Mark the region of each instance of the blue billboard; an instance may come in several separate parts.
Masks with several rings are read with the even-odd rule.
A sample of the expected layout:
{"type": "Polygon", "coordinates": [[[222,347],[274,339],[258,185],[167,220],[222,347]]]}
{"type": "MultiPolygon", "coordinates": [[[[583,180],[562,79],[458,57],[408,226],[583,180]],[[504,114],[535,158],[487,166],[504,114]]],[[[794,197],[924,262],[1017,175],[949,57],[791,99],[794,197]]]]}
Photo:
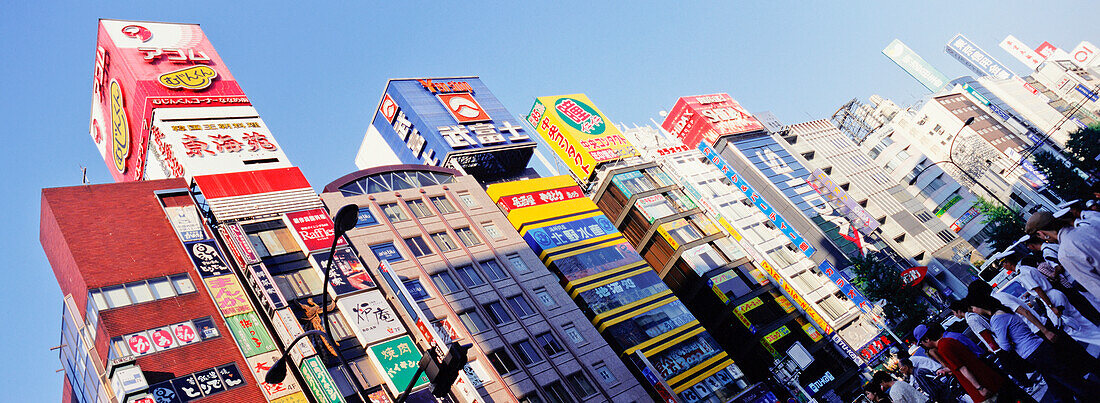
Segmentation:
{"type": "Polygon", "coordinates": [[[958,34],[949,41],[945,47],[945,51],[980,76],[991,76],[1000,79],[1006,79],[1014,77],[1014,73],[974,43],[961,34],[958,34]]]}
{"type": "MultiPolygon", "coordinates": [[[[526,167],[536,145],[518,119],[504,108],[503,104],[491,93],[478,77],[464,77],[408,79],[390,80],[372,120],[371,129],[380,135],[402,163],[443,166],[455,160],[470,174],[481,179],[504,176],[512,172],[521,171],[526,167]]],[[[361,155],[374,150],[360,150],[361,155]]]]}
{"type": "Polygon", "coordinates": [[[601,214],[596,216],[528,230],[523,237],[536,253],[541,254],[545,250],[618,232],[615,227],[605,215],[601,214]]]}

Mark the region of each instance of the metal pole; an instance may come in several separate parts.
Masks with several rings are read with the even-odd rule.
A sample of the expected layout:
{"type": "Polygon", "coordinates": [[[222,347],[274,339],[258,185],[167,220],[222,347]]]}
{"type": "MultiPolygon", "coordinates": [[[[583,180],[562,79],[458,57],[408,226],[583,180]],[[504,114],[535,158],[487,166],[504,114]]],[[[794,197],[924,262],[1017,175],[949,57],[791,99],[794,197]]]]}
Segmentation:
{"type": "Polygon", "coordinates": [[[335,250],[339,238],[344,234],[336,233],[333,238],[333,242],[329,252],[329,258],[326,265],[322,293],[322,303],[320,309],[320,313],[325,335],[336,351],[336,355],[342,365],[347,371],[347,376],[350,378],[356,389],[356,394],[364,401],[366,401],[360,393],[364,389],[357,378],[355,374],[342,356],[339,345],[332,339],[326,312],[327,306],[327,293],[331,272],[331,268],[335,255],[335,250]]]}
{"type": "Polygon", "coordinates": [[[405,389],[400,395],[395,398],[394,403],[404,403],[419,377],[423,374],[425,365],[419,365],[416,372],[405,389]]]}
{"type": "MultiPolygon", "coordinates": [[[[317,330],[310,330],[304,332],[296,337],[286,347],[288,351],[293,349],[295,344],[310,335],[319,336],[331,343],[335,346],[335,343],[329,334],[325,332],[317,330]]],[[[367,401],[361,393],[362,388],[354,374],[348,373],[349,377],[351,377],[353,382],[355,383],[356,389],[355,393],[363,402],[367,401]]],[[[343,367],[348,368],[349,372],[350,368],[344,358],[338,352],[337,357],[343,367]]],[[[284,354],[283,359],[285,360],[286,356],[284,354]]]]}

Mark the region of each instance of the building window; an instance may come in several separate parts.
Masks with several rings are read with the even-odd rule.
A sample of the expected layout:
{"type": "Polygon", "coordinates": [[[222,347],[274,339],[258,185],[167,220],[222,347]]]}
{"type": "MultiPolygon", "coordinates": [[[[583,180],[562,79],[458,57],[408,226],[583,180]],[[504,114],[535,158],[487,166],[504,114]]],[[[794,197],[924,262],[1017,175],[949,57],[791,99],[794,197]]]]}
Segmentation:
{"type": "Polygon", "coordinates": [[[485,282],[472,265],[466,265],[464,266],[460,266],[455,269],[461,281],[468,287],[472,287],[484,284],[485,282]]]}
{"type": "Polygon", "coordinates": [[[398,222],[405,221],[409,219],[405,214],[403,210],[395,203],[389,203],[380,205],[381,209],[390,221],[395,223],[398,222]]]}
{"type": "Polygon", "coordinates": [[[519,403],[543,403],[543,400],[534,392],[532,392],[519,399],[519,403]]]}
{"type": "Polygon", "coordinates": [[[103,294],[106,299],[108,308],[116,308],[130,305],[131,303],[130,297],[126,291],[124,286],[119,285],[119,286],[108,287],[103,289],[103,294]]]}
{"type": "Polygon", "coordinates": [[[953,241],[955,237],[955,233],[953,233],[950,229],[946,229],[938,232],[936,236],[945,243],[949,243],[953,241]]]}
{"type": "Polygon", "coordinates": [[[523,364],[528,366],[537,363],[544,361],[542,357],[538,354],[538,350],[528,340],[524,340],[512,345],[517,352],[520,360],[523,364]]]}
{"type": "Polygon", "coordinates": [[[456,292],[461,290],[461,288],[448,271],[444,271],[431,276],[434,282],[441,292],[445,294],[456,292]]]}
{"type": "Polygon", "coordinates": [[[574,403],[575,401],[572,397],[562,385],[560,382],[554,382],[545,386],[544,389],[549,398],[547,399],[553,403],[574,403]]]}
{"type": "Polygon", "coordinates": [[[295,299],[319,294],[321,291],[321,285],[322,281],[316,273],[310,269],[304,269],[285,273],[275,274],[273,277],[276,284],[285,296],[294,298],[295,299]]]}
{"type": "Polygon", "coordinates": [[[269,221],[267,222],[255,223],[243,225],[242,229],[248,234],[249,240],[253,247],[262,259],[271,256],[278,256],[300,251],[298,244],[289,230],[283,225],[281,221],[269,221]]]}
{"type": "Polygon", "coordinates": [[[483,306],[489,313],[490,318],[495,325],[500,325],[512,322],[513,320],[507,309],[498,301],[489,303],[483,306]]]}
{"type": "Polygon", "coordinates": [[[438,232],[430,235],[434,242],[440,250],[445,252],[455,250],[457,249],[457,247],[448,233],[444,232],[438,232]]]}
{"type": "Polygon", "coordinates": [[[180,295],[190,293],[196,291],[195,287],[190,278],[187,274],[177,274],[169,277],[175,289],[176,293],[180,295]]]}
{"type": "Polygon", "coordinates": [[[425,300],[431,298],[430,293],[426,290],[418,279],[411,279],[403,282],[408,291],[410,295],[414,300],[419,301],[425,300]]]}
{"type": "Polygon", "coordinates": [[[519,254],[511,254],[506,256],[510,264],[515,272],[523,274],[524,273],[530,272],[530,270],[519,254]]]}
{"type": "Polygon", "coordinates": [[[405,241],[406,246],[408,247],[414,257],[419,257],[433,254],[432,250],[428,246],[421,236],[413,236],[415,237],[406,238],[405,241]]]}
{"type": "Polygon", "coordinates": [[[455,231],[457,235],[465,246],[472,247],[482,243],[469,227],[464,227],[462,228],[456,228],[455,231]]]}
{"type": "Polygon", "coordinates": [[[485,272],[490,281],[496,281],[506,279],[509,277],[503,270],[499,263],[495,260],[487,260],[480,263],[481,267],[485,272]]]}
{"type": "Polygon", "coordinates": [[[452,203],[444,196],[437,196],[429,198],[435,206],[440,212],[442,214],[454,213],[456,210],[452,203]]]}
{"type": "Polygon", "coordinates": [[[570,324],[562,328],[564,333],[568,336],[573,343],[578,345],[583,344],[585,340],[576,327],[570,324]]]}
{"type": "Polygon", "coordinates": [[[598,375],[603,383],[610,385],[616,383],[617,381],[614,375],[611,371],[605,364],[601,363],[597,363],[594,367],[595,371],[598,375]]]}
{"type": "Polygon", "coordinates": [[[476,334],[487,330],[490,328],[486,323],[478,312],[472,310],[458,314],[461,321],[466,327],[470,334],[476,334]]]}
{"type": "Polygon", "coordinates": [[[487,354],[487,357],[491,364],[497,372],[499,374],[503,375],[519,369],[519,368],[507,353],[505,350],[499,350],[487,354]]]}
{"type": "Polygon", "coordinates": [[[126,290],[131,300],[135,304],[146,302],[154,300],[152,293],[148,285],[145,281],[139,281],[126,284],[126,290]]]}
{"type": "Polygon", "coordinates": [[[903,243],[905,239],[905,233],[901,234],[897,237],[893,238],[896,243],[903,243]]]}
{"type": "Polygon", "coordinates": [[[547,356],[551,356],[565,351],[564,349],[554,336],[549,332],[536,336],[536,339],[538,343],[547,356]]]}
{"type": "Polygon", "coordinates": [[[596,390],[587,378],[581,371],[567,376],[568,381],[575,393],[583,398],[596,394],[596,390]]]}
{"type": "Polygon", "coordinates": [[[934,192],[939,189],[945,185],[944,179],[943,181],[942,176],[938,176],[928,183],[925,187],[921,188],[920,193],[927,197],[931,197],[934,192]]]}
{"type": "Polygon", "coordinates": [[[535,290],[536,297],[545,307],[549,308],[553,308],[557,306],[556,302],[554,300],[547,289],[543,288],[535,290]]]}
{"type": "Polygon", "coordinates": [[[376,258],[382,261],[395,262],[404,260],[399,251],[397,250],[392,242],[389,242],[370,246],[370,247],[376,258]]]}
{"type": "Polygon", "coordinates": [[[434,214],[424,201],[419,199],[415,199],[406,201],[406,204],[410,211],[418,218],[424,218],[434,216],[434,214]]]}
{"type": "Polygon", "coordinates": [[[359,208],[358,213],[356,227],[364,227],[371,226],[379,224],[378,220],[375,217],[369,206],[359,208]]]}
{"type": "Polygon", "coordinates": [[[915,216],[920,222],[925,223],[933,219],[932,215],[926,212],[922,211],[916,213],[915,216]]]}
{"type": "Polygon", "coordinates": [[[494,223],[488,222],[482,224],[482,226],[488,236],[494,239],[499,239],[503,238],[503,235],[495,225],[494,223]]]}
{"type": "Polygon", "coordinates": [[[466,207],[472,208],[476,207],[476,202],[472,196],[468,193],[458,193],[458,196],[462,202],[466,207]]]}
{"type": "Polygon", "coordinates": [[[534,309],[522,295],[515,295],[517,296],[507,297],[507,301],[517,315],[522,318],[536,314],[534,309]]]}
{"type": "Polygon", "coordinates": [[[162,299],[172,297],[176,295],[175,291],[172,286],[170,281],[166,278],[150,279],[149,283],[155,299],[162,299]]]}

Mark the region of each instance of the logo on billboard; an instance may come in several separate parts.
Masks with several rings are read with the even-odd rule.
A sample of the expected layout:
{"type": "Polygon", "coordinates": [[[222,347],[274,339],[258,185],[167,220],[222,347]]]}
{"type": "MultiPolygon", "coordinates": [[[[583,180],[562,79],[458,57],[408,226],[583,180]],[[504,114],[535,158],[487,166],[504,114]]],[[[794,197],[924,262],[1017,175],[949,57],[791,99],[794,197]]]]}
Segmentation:
{"type": "Polygon", "coordinates": [[[490,120],[488,115],[476,100],[471,93],[455,93],[451,94],[438,94],[438,97],[455,120],[459,123],[476,122],[490,120]]]}
{"type": "Polygon", "coordinates": [[[152,37],[152,32],[148,29],[142,26],[138,25],[129,25],[122,28],[121,33],[128,37],[141,40],[143,42],[148,42],[152,37]]]}
{"type": "Polygon", "coordinates": [[[130,135],[127,115],[124,107],[125,105],[121,88],[117,80],[112,79],[110,83],[109,92],[110,96],[112,136],[113,140],[112,147],[112,153],[116,169],[121,173],[126,172],[126,160],[130,153],[130,135]]]}
{"type": "Polygon", "coordinates": [[[602,134],[605,130],[606,126],[601,117],[591,106],[587,105],[580,101],[572,98],[562,98],[555,103],[554,107],[559,115],[564,121],[575,129],[579,130],[586,134],[602,134]]]}
{"type": "Polygon", "coordinates": [[[1046,41],[1045,41],[1034,50],[1038,53],[1043,56],[1044,59],[1049,57],[1053,55],[1057,47],[1046,41]]]}
{"type": "Polygon", "coordinates": [[[385,95],[379,108],[379,110],[386,119],[387,123],[393,123],[394,119],[396,116],[399,108],[393,99],[389,94],[385,94],[385,95]]]}
{"type": "Polygon", "coordinates": [[[214,79],[218,76],[216,71],[211,67],[203,65],[194,66],[175,71],[162,74],[158,78],[158,82],[167,88],[176,89],[182,89],[201,90],[206,88],[211,85],[214,79]]]}

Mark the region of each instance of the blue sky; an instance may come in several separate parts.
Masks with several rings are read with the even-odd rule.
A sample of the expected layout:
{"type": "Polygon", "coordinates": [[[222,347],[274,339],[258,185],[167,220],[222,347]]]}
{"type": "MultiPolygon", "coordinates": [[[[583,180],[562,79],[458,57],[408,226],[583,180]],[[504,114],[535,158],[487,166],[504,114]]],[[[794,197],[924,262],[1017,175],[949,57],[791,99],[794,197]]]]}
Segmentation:
{"type": "Polygon", "coordinates": [[[354,169],[353,158],[388,77],[479,75],[514,115],[526,112],[536,96],[586,92],[613,122],[646,123],[682,95],[727,91],[751,111],[771,110],[786,124],[827,117],[848,99],[879,93],[905,106],[926,91],[879,52],[894,38],[899,38],[952,79],[969,71],[942,51],[945,42],[961,31],[1019,74],[1025,67],[996,46],[1009,33],[1034,47],[1045,40],[1068,50],[1082,40],[1100,41],[1095,2],[911,2],[904,6],[888,2],[817,2],[733,2],[681,4],[677,2],[360,2],[344,7],[323,7],[304,2],[186,2],[80,2],[19,1],[7,3],[0,18],[0,77],[5,77],[0,92],[0,133],[10,152],[0,162],[3,181],[14,192],[1,201],[7,224],[0,251],[11,259],[4,269],[8,279],[0,284],[0,314],[9,319],[0,339],[0,351],[10,364],[0,367],[0,392],[14,401],[57,401],[62,377],[56,353],[48,350],[59,342],[60,292],[37,239],[41,188],[78,185],[82,165],[93,183],[105,183],[110,177],[88,134],[97,18],[108,18],[199,23],[292,160],[318,188],[354,169]]]}

